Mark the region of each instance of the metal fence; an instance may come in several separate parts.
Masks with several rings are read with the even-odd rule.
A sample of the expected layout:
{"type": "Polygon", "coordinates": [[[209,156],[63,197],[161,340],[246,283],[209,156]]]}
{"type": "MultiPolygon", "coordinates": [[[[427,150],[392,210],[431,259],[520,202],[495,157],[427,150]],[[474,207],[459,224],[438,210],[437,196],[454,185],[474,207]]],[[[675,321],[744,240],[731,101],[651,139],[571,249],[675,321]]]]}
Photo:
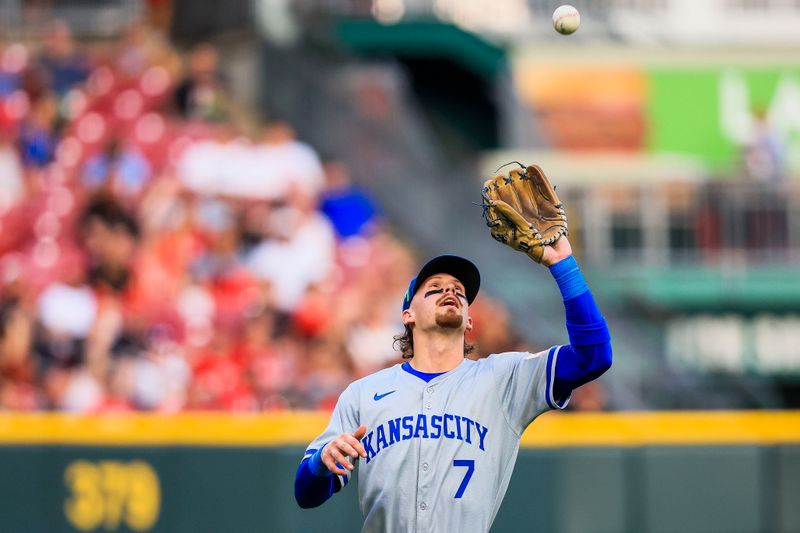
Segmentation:
{"type": "Polygon", "coordinates": [[[707,183],[670,183],[661,185],[582,187],[565,188],[561,197],[570,208],[571,222],[571,239],[594,265],[611,266],[621,261],[634,262],[649,267],[679,263],[726,264],[767,264],[788,265],[800,262],[800,184],[792,183],[777,185],[763,183],[720,181],[707,183]]]}

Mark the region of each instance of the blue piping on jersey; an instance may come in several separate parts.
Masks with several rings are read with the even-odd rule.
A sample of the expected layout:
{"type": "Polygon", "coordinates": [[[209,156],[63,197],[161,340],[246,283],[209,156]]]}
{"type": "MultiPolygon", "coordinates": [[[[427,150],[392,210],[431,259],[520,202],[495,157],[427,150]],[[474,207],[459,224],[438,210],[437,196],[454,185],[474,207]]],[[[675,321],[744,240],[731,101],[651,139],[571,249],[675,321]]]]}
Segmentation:
{"type": "Polygon", "coordinates": [[[427,373],[419,371],[415,369],[411,366],[409,362],[406,362],[401,365],[402,369],[411,374],[421,379],[426,382],[429,382],[436,377],[437,377],[447,372],[435,373],[427,373]]]}
{"type": "Polygon", "coordinates": [[[558,381],[554,382],[554,374],[557,381],[558,377],[558,356],[563,346],[554,346],[548,352],[546,368],[546,375],[545,396],[548,406],[552,409],[561,409],[565,408],[569,401],[569,393],[562,396],[554,394],[558,387],[558,381]]]}

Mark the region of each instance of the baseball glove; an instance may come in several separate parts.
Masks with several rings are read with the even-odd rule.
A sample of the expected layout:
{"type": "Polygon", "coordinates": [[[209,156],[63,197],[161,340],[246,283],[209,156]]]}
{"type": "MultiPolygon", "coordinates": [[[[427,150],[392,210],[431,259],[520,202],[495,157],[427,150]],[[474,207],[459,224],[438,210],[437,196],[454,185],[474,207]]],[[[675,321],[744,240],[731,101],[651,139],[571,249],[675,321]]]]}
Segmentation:
{"type": "Polygon", "coordinates": [[[539,264],[542,260],[544,247],[555,242],[563,235],[568,233],[567,218],[563,206],[550,182],[540,167],[533,165],[526,167],[518,163],[523,168],[511,170],[507,175],[499,175],[485,182],[482,189],[483,207],[483,215],[494,239],[526,254],[539,264]]]}

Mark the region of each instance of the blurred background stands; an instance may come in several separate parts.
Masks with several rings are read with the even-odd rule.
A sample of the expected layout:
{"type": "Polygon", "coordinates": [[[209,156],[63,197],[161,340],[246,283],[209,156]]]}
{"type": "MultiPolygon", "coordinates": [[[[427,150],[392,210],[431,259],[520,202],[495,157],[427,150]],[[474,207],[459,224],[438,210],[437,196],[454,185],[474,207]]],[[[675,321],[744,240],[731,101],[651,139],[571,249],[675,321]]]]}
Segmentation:
{"type": "Polygon", "coordinates": [[[480,183],[508,161],[538,162],[552,177],[570,213],[571,241],[615,334],[615,371],[576,397],[575,409],[795,407],[798,403],[800,296],[797,292],[800,69],[797,60],[799,7],[793,2],[705,2],[698,17],[696,1],[578,2],[584,26],[568,40],[552,31],[548,20],[556,2],[508,0],[494,3],[492,18],[480,2],[377,1],[230,2],[222,14],[213,1],[26,2],[5,0],[0,6],[4,27],[0,76],[0,264],[3,284],[0,401],[8,409],[129,410],[329,408],[340,390],[356,376],[398,361],[390,338],[401,331],[397,303],[421,259],[446,250],[473,257],[485,275],[484,292],[474,310],[479,354],[524,347],[536,350],[565,340],[560,303],[547,273],[490,241],[474,203],[480,183]],[[720,20],[710,29],[693,21],[720,20]]]}

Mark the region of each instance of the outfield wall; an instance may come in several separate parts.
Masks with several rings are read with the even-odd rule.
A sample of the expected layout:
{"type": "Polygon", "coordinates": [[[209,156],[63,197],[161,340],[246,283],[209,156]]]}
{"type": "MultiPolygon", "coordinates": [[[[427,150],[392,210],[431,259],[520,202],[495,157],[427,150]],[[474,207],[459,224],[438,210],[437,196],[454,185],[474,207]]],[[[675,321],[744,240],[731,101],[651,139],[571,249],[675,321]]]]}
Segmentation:
{"type": "MultiPolygon", "coordinates": [[[[80,417],[52,415],[0,415],[0,531],[5,533],[97,531],[187,533],[308,532],[352,532],[361,529],[355,486],[350,486],[319,509],[300,511],[293,499],[293,475],[305,445],[324,427],[328,414],[296,413],[258,416],[215,415],[80,417]]],[[[513,478],[493,532],[645,532],[799,532],[800,523],[800,412],[717,412],[711,413],[545,414],[526,432],[513,478]]]]}

